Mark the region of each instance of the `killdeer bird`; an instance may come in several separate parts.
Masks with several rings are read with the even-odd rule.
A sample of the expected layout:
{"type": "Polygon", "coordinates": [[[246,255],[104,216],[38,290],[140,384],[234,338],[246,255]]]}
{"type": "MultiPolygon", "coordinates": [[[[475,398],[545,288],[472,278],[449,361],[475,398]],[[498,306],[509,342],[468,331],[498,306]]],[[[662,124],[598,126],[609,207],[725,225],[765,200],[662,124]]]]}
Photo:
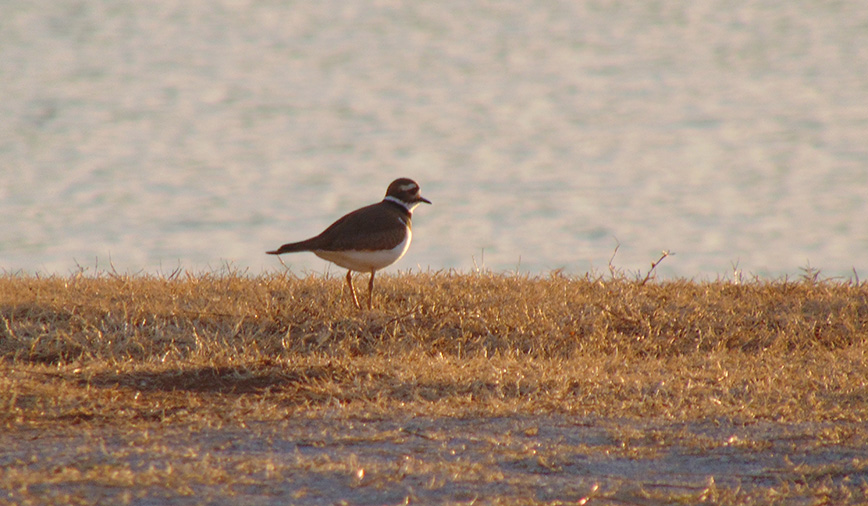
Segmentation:
{"type": "Polygon", "coordinates": [[[372,308],[373,285],[375,272],[396,262],[406,253],[411,241],[411,213],[419,203],[432,203],[420,195],[420,186],[409,178],[398,178],[390,184],[382,201],[359,209],[340,218],[319,235],[303,241],[285,244],[267,254],[279,255],[285,253],[310,251],[319,257],[348,269],[346,280],[355,305],[360,308],[352,282],[352,272],[370,272],[368,308],[372,308]]]}

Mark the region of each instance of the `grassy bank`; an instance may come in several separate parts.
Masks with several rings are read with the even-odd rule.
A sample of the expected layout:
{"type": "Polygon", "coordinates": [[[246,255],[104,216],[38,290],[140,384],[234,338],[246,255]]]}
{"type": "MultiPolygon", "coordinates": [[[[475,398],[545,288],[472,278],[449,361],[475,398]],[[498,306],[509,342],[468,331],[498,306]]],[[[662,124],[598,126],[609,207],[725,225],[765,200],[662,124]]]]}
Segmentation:
{"type": "Polygon", "coordinates": [[[739,283],[512,276],[445,272],[378,277],[374,311],[357,310],[344,294],[343,278],[212,275],[136,276],[0,277],[0,491],[0,504],[242,504],[376,504],[437,503],[540,504],[857,504],[868,498],[868,284],[810,280],[739,283]]]}
{"type": "Polygon", "coordinates": [[[249,277],[229,273],[220,275],[51,277],[3,276],[0,281],[1,418],[8,427],[47,424],[60,420],[110,424],[140,420],[219,422],[279,419],[293,413],[337,406],[361,412],[403,411],[431,415],[550,413],[691,420],[718,417],[795,421],[856,420],[868,419],[868,284],[803,280],[746,283],[673,281],[643,283],[635,280],[441,273],[405,274],[378,278],[374,311],[358,310],[348,303],[341,278],[273,276],[249,277]]]}

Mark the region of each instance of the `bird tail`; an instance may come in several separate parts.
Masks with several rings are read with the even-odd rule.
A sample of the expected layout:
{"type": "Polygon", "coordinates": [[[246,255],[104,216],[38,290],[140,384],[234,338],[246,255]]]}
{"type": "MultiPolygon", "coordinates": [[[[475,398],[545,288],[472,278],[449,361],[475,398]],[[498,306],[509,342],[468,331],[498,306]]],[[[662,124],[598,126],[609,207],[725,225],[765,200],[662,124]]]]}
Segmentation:
{"type": "Polygon", "coordinates": [[[298,242],[292,243],[288,243],[281,246],[277,249],[272,251],[266,251],[267,254],[279,255],[285,253],[289,253],[307,251],[312,251],[310,240],[298,242]]]}

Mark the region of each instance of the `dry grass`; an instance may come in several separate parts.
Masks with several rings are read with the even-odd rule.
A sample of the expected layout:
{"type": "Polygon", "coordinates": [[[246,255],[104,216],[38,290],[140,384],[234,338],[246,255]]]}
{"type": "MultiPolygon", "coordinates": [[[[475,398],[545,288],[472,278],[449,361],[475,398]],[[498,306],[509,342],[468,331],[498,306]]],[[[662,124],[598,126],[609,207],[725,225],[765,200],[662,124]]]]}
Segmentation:
{"type": "Polygon", "coordinates": [[[156,400],[183,397],[184,406],[197,399],[203,412],[212,409],[212,399],[266,403],[245,408],[241,418],[268,419],[296,409],[339,404],[389,410],[398,405],[428,413],[560,412],[685,419],[718,416],[796,421],[863,420],[868,414],[865,352],[868,347],[868,286],[831,282],[759,282],[748,284],[679,281],[645,284],[628,280],[573,279],[557,275],[539,278],[478,274],[430,273],[383,276],[377,288],[378,309],[360,312],[342,298],[341,279],[299,278],[283,275],[250,278],[232,273],[168,279],[142,276],[0,277],[0,354],[3,358],[6,420],[25,424],[78,414],[110,422],[118,417],[126,392],[138,395],[128,408],[140,413],[144,396],[154,398],[153,408],[172,413],[156,400]],[[105,406],[100,394],[118,397],[105,406]]]}
{"type": "MultiPolygon", "coordinates": [[[[378,277],[374,311],[357,311],[343,293],[342,278],[297,277],[287,274],[255,277],[226,273],[167,277],[104,275],[39,278],[13,275],[0,276],[0,420],[9,435],[77,426],[81,431],[202,430],[295,420],[419,418],[445,420],[529,417],[636,421],[638,429],[619,423],[608,428],[605,444],[583,449],[632,459],[653,458],[664,447],[703,452],[722,449],[723,441],[696,433],[678,436],[685,425],[722,421],[735,427],[759,423],[812,424],[805,444],[834,445],[868,441],[868,284],[811,280],[742,283],[575,278],[555,274],[545,277],[440,272],[378,277]],[[671,424],[655,433],[648,420],[671,424]]],[[[596,497],[598,501],[694,502],[704,500],[766,504],[778,497],[864,497],[864,483],[839,481],[835,476],[864,473],[864,459],[837,470],[809,462],[788,467],[794,475],[820,473],[822,487],[784,478],[784,485],[746,489],[702,483],[673,489],[640,487],[608,481],[601,488],[588,481],[565,495],[532,499],[541,503],[596,497]]],[[[165,483],[172,494],[184,494],[190,474],[200,474],[199,486],[252,486],[261,481],[232,471],[238,466],[264,467],[278,474],[326,464],[301,459],[271,463],[256,455],[224,464],[172,456],[172,469],[129,469],[129,464],[81,469],[63,483],[86,481],[89,472],[123,489],[125,481],[165,483]]],[[[432,462],[407,462],[402,472],[394,462],[346,463],[336,473],[349,476],[365,467],[407,477],[417,472],[441,486],[452,475],[487,483],[505,481],[483,461],[439,463],[445,474],[421,470],[432,462]]],[[[535,469],[563,470],[563,445],[530,457],[519,443],[505,459],[532,462],[535,469]]],[[[30,490],[49,468],[21,464],[0,474],[0,484],[30,490]]],[[[777,440],[759,436],[736,441],[742,451],[765,452],[777,440]]],[[[407,436],[393,427],[368,442],[407,436]]],[[[498,502],[528,502],[506,489],[498,502]]],[[[346,482],[355,492],[371,475],[346,482]]],[[[432,432],[424,436],[448,443],[449,435],[432,432]]],[[[73,486],[61,492],[77,497],[73,486]]],[[[455,502],[473,497],[450,496],[455,502]]]]}

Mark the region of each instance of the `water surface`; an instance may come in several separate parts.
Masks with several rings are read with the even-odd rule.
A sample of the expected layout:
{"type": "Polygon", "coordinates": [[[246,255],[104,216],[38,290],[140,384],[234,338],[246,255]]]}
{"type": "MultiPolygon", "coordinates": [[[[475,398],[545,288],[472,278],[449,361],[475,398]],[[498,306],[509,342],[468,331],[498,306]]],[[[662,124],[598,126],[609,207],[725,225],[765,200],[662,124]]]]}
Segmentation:
{"type": "MultiPolygon", "coordinates": [[[[798,275],[807,265],[829,276],[868,276],[868,12],[860,2],[673,1],[640,3],[519,1],[500,3],[363,1],[283,2],[246,1],[129,3],[107,0],[65,2],[7,1],[0,27],[0,214],[0,265],[4,270],[64,274],[81,268],[141,272],[218,269],[228,264],[255,273],[283,268],[264,250],[316,234],[344,212],[380,200],[387,184],[398,175],[416,178],[435,205],[417,210],[413,246],[395,269],[486,269],[540,273],[563,268],[567,273],[603,272],[617,244],[616,267],[644,272],[663,249],[676,252],[658,268],[661,276],[712,279],[739,271],[764,276],[798,275]]],[[[339,272],[311,254],[284,257],[295,272],[339,272]]]]}

